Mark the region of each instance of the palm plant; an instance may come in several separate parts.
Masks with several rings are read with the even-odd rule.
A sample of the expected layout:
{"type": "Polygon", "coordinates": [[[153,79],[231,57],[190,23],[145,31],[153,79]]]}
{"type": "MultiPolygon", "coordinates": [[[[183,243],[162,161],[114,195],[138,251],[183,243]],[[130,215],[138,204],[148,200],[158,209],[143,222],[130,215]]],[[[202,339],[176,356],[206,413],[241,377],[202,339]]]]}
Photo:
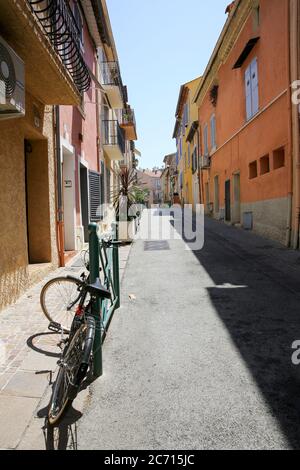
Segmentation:
{"type": "Polygon", "coordinates": [[[117,220],[124,211],[127,211],[127,221],[130,207],[135,204],[139,202],[138,195],[140,194],[141,188],[137,180],[136,170],[132,169],[130,171],[127,167],[123,167],[118,170],[114,172],[118,179],[119,183],[119,187],[113,191],[112,197],[112,201],[114,208],[116,212],[117,220]]]}

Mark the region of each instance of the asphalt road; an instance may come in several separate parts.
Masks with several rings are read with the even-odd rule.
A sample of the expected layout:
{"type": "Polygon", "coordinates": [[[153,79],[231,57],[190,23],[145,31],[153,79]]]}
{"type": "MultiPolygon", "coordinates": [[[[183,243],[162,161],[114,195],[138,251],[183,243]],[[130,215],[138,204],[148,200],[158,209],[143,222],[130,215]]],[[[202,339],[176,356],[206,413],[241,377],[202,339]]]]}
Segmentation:
{"type": "Polygon", "coordinates": [[[78,449],[281,449],[300,448],[300,366],[294,366],[291,361],[293,341],[300,339],[300,254],[249,233],[208,219],[205,228],[205,247],[198,252],[186,251],[183,240],[169,241],[167,245],[146,245],[141,239],[133,245],[124,277],[122,307],[116,314],[104,347],[104,376],[93,385],[90,403],[78,425],[78,449]],[[132,293],[135,299],[129,300],[132,293]]]}

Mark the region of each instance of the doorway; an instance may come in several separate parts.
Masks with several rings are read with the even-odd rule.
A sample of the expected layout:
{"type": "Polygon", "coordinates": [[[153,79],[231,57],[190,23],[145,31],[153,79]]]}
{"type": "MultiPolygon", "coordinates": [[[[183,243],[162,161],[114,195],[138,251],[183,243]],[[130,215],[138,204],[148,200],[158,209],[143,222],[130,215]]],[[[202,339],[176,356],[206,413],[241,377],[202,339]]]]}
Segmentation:
{"type": "Polygon", "coordinates": [[[24,145],[25,169],[25,186],[26,208],[27,243],[28,257],[28,264],[39,264],[51,262],[51,243],[50,220],[49,191],[48,164],[48,144],[47,140],[39,140],[35,141],[25,140],[24,145]]]}
{"type": "Polygon", "coordinates": [[[89,240],[89,233],[88,229],[89,221],[89,202],[88,179],[88,171],[86,167],[81,164],[80,165],[80,184],[81,206],[81,214],[82,224],[84,232],[84,241],[86,244],[89,240]]]}
{"type": "Polygon", "coordinates": [[[225,183],[225,220],[227,221],[231,221],[231,181],[229,180],[228,179],[225,183]]]}
{"type": "Polygon", "coordinates": [[[72,152],[63,145],[62,150],[63,161],[62,168],[63,190],[64,221],[64,235],[65,251],[75,251],[76,247],[76,211],[75,188],[75,162],[74,153],[72,152]]]}
{"type": "Polygon", "coordinates": [[[196,210],[196,206],[200,203],[199,198],[199,181],[197,175],[193,180],[193,196],[194,206],[196,210]]]}
{"type": "Polygon", "coordinates": [[[215,176],[214,181],[214,213],[215,217],[218,217],[219,215],[220,210],[219,197],[219,177],[217,176],[215,176]]]}
{"type": "Polygon", "coordinates": [[[234,198],[233,217],[233,223],[238,224],[241,222],[241,211],[240,190],[240,174],[238,173],[234,175],[233,183],[234,187],[233,189],[234,193],[234,198]]]}
{"type": "Polygon", "coordinates": [[[208,214],[210,211],[210,198],[209,183],[207,183],[209,182],[205,183],[205,203],[206,213],[208,214]]]}

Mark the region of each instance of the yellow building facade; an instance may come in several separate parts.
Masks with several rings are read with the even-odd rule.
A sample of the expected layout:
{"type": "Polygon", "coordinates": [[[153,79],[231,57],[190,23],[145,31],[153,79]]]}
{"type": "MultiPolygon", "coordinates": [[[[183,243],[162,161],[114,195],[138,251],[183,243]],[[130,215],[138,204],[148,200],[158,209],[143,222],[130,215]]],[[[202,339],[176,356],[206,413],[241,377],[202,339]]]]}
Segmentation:
{"type": "Polygon", "coordinates": [[[192,204],[194,208],[199,201],[199,181],[198,174],[199,152],[198,117],[198,109],[197,104],[193,103],[193,98],[198,87],[201,81],[201,77],[199,77],[181,86],[175,115],[176,121],[173,136],[176,141],[177,152],[176,157],[176,163],[178,174],[178,189],[180,198],[182,204],[192,204]]]}

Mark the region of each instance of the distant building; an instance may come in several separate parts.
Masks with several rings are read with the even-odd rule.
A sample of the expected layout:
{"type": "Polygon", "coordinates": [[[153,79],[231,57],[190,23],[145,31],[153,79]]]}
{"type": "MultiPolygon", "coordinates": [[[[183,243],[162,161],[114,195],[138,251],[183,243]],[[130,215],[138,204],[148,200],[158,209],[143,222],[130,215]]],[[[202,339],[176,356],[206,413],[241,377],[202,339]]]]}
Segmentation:
{"type": "Polygon", "coordinates": [[[137,170],[137,174],[138,182],[142,188],[149,190],[148,205],[150,207],[155,204],[161,204],[163,201],[163,196],[161,184],[161,180],[162,170],[154,168],[153,170],[147,169],[144,170],[142,169],[137,170]]]}
{"type": "Polygon", "coordinates": [[[164,203],[173,203],[174,193],[177,192],[177,187],[176,182],[177,178],[176,163],[176,153],[175,153],[165,156],[164,161],[165,168],[163,170],[161,176],[162,199],[164,203]]]}

